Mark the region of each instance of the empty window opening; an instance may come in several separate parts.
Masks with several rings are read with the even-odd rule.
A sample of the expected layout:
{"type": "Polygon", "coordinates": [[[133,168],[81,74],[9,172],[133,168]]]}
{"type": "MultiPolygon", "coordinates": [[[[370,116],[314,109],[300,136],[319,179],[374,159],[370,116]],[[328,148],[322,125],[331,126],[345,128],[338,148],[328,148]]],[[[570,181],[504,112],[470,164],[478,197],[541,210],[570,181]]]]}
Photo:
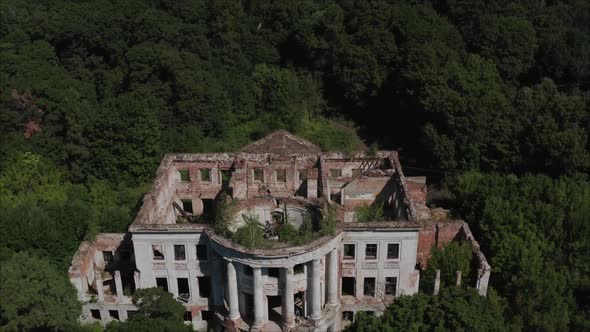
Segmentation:
{"type": "Polygon", "coordinates": [[[207,260],[208,258],[207,245],[196,245],[196,255],[198,260],[207,260]]]}
{"type": "Polygon", "coordinates": [[[355,259],[355,244],[344,244],[344,255],[343,259],[347,260],[348,259],[355,259]]]}
{"type": "Polygon", "coordinates": [[[228,170],[220,170],[222,184],[228,184],[230,180],[230,171],[228,170]]]}
{"type": "Polygon", "coordinates": [[[179,261],[186,260],[186,256],[185,247],[184,245],[174,245],[174,248],[175,260],[179,261]]]}
{"type": "Polygon", "coordinates": [[[205,218],[209,218],[209,219],[214,217],[215,209],[214,199],[202,199],[203,208],[203,212],[202,216],[205,218]]]}
{"type": "Polygon", "coordinates": [[[101,320],[101,315],[100,310],[96,309],[91,309],[90,312],[93,319],[97,320],[101,320]]]}
{"type": "Polygon", "coordinates": [[[200,180],[203,182],[211,182],[211,170],[207,168],[202,168],[204,169],[200,169],[200,180]]]}
{"type": "Polygon", "coordinates": [[[156,260],[164,260],[164,254],[161,245],[152,245],[153,259],[156,260]]]}
{"type": "Polygon", "coordinates": [[[208,321],[213,319],[214,317],[212,311],[204,310],[202,310],[201,313],[201,317],[203,321],[208,321]]]}
{"type": "Polygon", "coordinates": [[[185,322],[192,322],[192,312],[190,311],[185,311],[184,316],[184,318],[183,318],[185,322]]]}
{"type": "Polygon", "coordinates": [[[354,312],[352,311],[343,311],[342,314],[342,320],[349,321],[351,324],[354,320],[354,312]]]}
{"type": "Polygon", "coordinates": [[[330,199],[331,201],[336,203],[341,204],[341,192],[337,192],[339,193],[331,193],[330,195],[330,199]]]}
{"type": "Polygon", "coordinates": [[[397,277],[386,277],[385,286],[385,294],[388,295],[396,295],[397,281],[397,277]]]}
{"type": "Polygon", "coordinates": [[[298,175],[299,181],[303,181],[307,180],[307,169],[299,169],[298,171],[298,175]]]}
{"type": "Polygon", "coordinates": [[[284,219],[284,213],[282,212],[274,211],[276,212],[272,212],[271,214],[273,222],[278,223],[283,223],[284,219]]]}
{"type": "Polygon", "coordinates": [[[246,309],[246,317],[250,318],[254,318],[254,301],[253,296],[254,295],[245,293],[244,295],[245,299],[246,309]]]}
{"type": "Polygon", "coordinates": [[[377,255],[377,244],[367,244],[366,246],[365,255],[365,259],[376,259],[377,255]]]}
{"type": "Polygon", "coordinates": [[[203,298],[207,298],[210,297],[211,291],[210,293],[211,283],[210,277],[203,276],[201,277],[197,277],[198,284],[199,290],[199,296],[203,298]]]}
{"type": "Polygon", "coordinates": [[[394,243],[392,244],[388,244],[387,253],[387,259],[398,259],[399,257],[399,245],[398,243],[394,243]]]}
{"type": "Polygon", "coordinates": [[[105,265],[111,263],[113,260],[113,252],[111,251],[103,251],[103,257],[105,265]]]}
{"type": "Polygon", "coordinates": [[[177,282],[179,298],[183,300],[188,301],[190,297],[190,290],[189,285],[188,278],[177,278],[177,282]]]}
{"type": "Polygon", "coordinates": [[[356,279],[353,277],[342,277],[342,296],[346,295],[355,296],[355,287],[356,279]]]}
{"type": "Polygon", "coordinates": [[[160,288],[164,290],[164,291],[168,291],[168,285],[167,278],[156,278],[156,284],[157,288],[160,288]]]}
{"type": "Polygon", "coordinates": [[[364,278],[363,294],[366,296],[370,296],[374,297],[375,295],[375,278],[371,277],[369,278],[364,278]]]}
{"type": "Polygon", "coordinates": [[[244,265],[243,268],[244,274],[248,276],[252,276],[253,275],[253,271],[252,267],[248,265],[244,265]]]}
{"type": "Polygon", "coordinates": [[[304,264],[298,264],[294,266],[294,273],[296,274],[300,274],[304,273],[304,264]]]}
{"type": "Polygon", "coordinates": [[[180,177],[180,181],[183,182],[190,182],[190,173],[188,169],[181,169],[183,170],[179,170],[180,177]]]}
{"type": "Polygon", "coordinates": [[[333,178],[341,177],[342,175],[342,170],[340,169],[330,169],[330,176],[333,178]]]}
{"type": "Polygon", "coordinates": [[[263,181],[263,169],[261,168],[254,168],[253,171],[253,177],[254,181],[263,181]]]}
{"type": "Polygon", "coordinates": [[[182,204],[182,207],[185,212],[191,214],[193,213],[193,203],[191,199],[183,199],[181,200],[182,204]]]}
{"type": "Polygon", "coordinates": [[[119,320],[120,318],[119,319],[119,314],[118,310],[109,310],[109,315],[111,319],[115,320],[119,320]]]}
{"type": "Polygon", "coordinates": [[[271,277],[278,278],[280,273],[279,269],[277,268],[268,268],[268,276],[271,277]]]}
{"type": "Polygon", "coordinates": [[[276,181],[279,182],[286,182],[286,169],[277,169],[276,172],[276,181]]]}
{"type": "Polygon", "coordinates": [[[133,275],[122,275],[121,278],[123,290],[124,295],[129,296],[133,294],[136,289],[135,282],[133,275]]]}

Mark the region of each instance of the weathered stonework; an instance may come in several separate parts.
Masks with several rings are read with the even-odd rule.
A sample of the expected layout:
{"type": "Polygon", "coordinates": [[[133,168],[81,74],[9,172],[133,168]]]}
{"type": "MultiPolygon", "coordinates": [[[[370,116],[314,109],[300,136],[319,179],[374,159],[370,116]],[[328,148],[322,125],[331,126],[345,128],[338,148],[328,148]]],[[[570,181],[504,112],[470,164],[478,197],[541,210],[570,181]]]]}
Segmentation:
{"type": "Polygon", "coordinates": [[[361,154],[323,153],[316,145],[283,131],[277,131],[235,153],[178,154],[166,155],[158,169],[152,190],[145,196],[142,207],[127,234],[101,234],[91,243],[83,242],[71,263],[70,276],[84,305],[83,321],[99,318],[104,324],[113,319],[125,319],[135,309],[126,291],[136,288],[164,287],[187,307],[186,321],[196,329],[218,328],[232,331],[243,330],[266,331],[283,330],[316,331],[339,331],[356,312],[369,311],[379,314],[399,295],[417,293],[421,267],[425,267],[432,246],[443,246],[451,240],[469,241],[480,264],[476,286],[482,295],[486,294],[490,268],[467,225],[461,221],[446,220],[426,206],[425,178],[405,178],[396,151],[380,151],[374,155],[361,154]],[[322,210],[329,206],[336,210],[337,228],[333,236],[316,237],[310,244],[297,246],[278,242],[271,248],[250,250],[215,233],[212,226],[211,210],[223,191],[232,199],[233,214],[229,229],[234,231],[244,224],[244,216],[255,216],[262,227],[272,228],[281,219],[299,228],[310,209],[322,210]],[[355,209],[363,204],[384,206],[385,221],[356,223],[355,209]]]}

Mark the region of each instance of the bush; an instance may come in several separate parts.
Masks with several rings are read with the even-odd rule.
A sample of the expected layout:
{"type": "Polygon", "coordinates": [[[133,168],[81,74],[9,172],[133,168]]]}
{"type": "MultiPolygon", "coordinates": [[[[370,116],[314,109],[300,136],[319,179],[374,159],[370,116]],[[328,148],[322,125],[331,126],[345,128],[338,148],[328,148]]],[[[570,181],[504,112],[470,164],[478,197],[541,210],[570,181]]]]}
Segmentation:
{"type": "Polygon", "coordinates": [[[334,207],[327,207],[323,212],[323,216],[322,220],[320,224],[320,234],[323,236],[333,236],[336,232],[337,223],[336,208],[334,207]]]}
{"type": "Polygon", "coordinates": [[[379,221],[383,220],[383,203],[377,204],[369,206],[370,205],[361,205],[355,209],[357,221],[362,223],[367,222],[379,221]]]}
{"type": "Polygon", "coordinates": [[[251,216],[243,216],[244,220],[246,221],[246,225],[240,227],[232,237],[234,241],[250,249],[254,249],[263,247],[266,243],[263,229],[259,226],[258,221],[255,217],[251,216]]]}
{"type": "Polygon", "coordinates": [[[469,280],[469,276],[471,271],[472,251],[471,246],[467,243],[453,242],[448,243],[444,248],[434,247],[431,252],[431,257],[428,262],[428,266],[420,283],[420,288],[427,293],[432,293],[436,271],[440,269],[441,287],[446,287],[455,285],[456,281],[456,271],[461,271],[463,281],[469,280]]]}

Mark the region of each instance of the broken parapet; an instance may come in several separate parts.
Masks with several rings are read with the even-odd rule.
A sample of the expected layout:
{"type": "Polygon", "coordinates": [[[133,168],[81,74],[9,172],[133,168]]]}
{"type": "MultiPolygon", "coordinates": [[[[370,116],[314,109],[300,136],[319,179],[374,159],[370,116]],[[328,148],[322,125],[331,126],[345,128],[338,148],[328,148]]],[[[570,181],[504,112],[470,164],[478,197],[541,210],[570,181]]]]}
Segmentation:
{"type": "Polygon", "coordinates": [[[448,220],[446,221],[431,221],[425,222],[419,234],[418,253],[418,263],[423,271],[426,269],[428,260],[430,256],[431,251],[434,246],[441,248],[451,241],[466,241],[470,243],[472,249],[472,253],[477,261],[478,265],[477,275],[477,279],[475,287],[481,296],[486,296],[491,270],[490,266],[478,243],[475,239],[467,223],[461,220],[448,220]]]}

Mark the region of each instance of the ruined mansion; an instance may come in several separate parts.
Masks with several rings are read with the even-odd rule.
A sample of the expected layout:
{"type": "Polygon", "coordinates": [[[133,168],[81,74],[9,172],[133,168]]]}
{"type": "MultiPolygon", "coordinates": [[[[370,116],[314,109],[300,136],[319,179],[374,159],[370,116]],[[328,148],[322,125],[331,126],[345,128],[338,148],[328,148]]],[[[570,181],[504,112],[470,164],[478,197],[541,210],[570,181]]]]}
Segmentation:
{"type": "Polygon", "coordinates": [[[468,226],[426,206],[426,186],[424,177],[405,177],[396,151],[344,153],[323,152],[316,145],[284,131],[277,131],[233,153],[168,154],[161,162],[151,191],[145,195],[141,209],[125,234],[99,234],[90,242],[82,242],[72,261],[68,274],[83,304],[82,320],[106,323],[112,320],[126,320],[137,311],[130,295],[138,288],[160,287],[169,292],[186,307],[185,321],[197,330],[258,331],[341,331],[360,311],[379,315],[397,296],[417,293],[421,275],[433,246],[443,247],[452,240],[470,244],[475,268],[473,279],[463,278],[485,296],[490,275],[490,268],[468,226]],[[230,235],[253,222],[264,235],[264,246],[245,246],[240,244],[230,235]],[[294,229],[309,228],[307,241],[285,241],[278,235],[287,222],[294,229]],[[372,207],[381,209],[379,220],[359,220],[359,210],[372,207]],[[323,230],[330,217],[334,226],[330,233],[323,230]],[[217,223],[226,222],[226,232],[220,232],[217,223]]]}

